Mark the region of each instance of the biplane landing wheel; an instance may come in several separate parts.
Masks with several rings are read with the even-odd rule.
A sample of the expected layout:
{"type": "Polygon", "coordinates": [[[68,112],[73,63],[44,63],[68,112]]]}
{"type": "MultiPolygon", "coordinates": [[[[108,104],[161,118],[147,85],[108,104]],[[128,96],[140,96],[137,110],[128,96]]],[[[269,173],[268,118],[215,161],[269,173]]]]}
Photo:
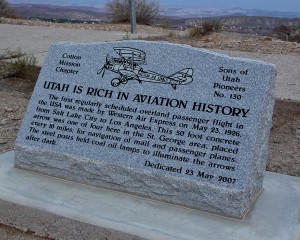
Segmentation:
{"type": "Polygon", "coordinates": [[[111,84],[114,88],[115,87],[119,86],[121,81],[119,80],[121,79],[115,78],[113,80],[112,78],[111,84]]]}

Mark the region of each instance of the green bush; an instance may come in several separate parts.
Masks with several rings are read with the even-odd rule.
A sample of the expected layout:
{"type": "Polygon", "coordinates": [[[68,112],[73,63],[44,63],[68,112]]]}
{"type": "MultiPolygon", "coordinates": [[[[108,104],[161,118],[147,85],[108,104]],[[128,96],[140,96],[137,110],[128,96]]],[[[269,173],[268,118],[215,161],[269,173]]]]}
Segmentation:
{"type": "MultiPolygon", "coordinates": [[[[151,24],[153,21],[157,16],[159,12],[159,6],[155,0],[148,1],[146,0],[136,0],[136,17],[137,23],[146,24],[151,24]]],[[[125,23],[130,22],[130,9],[129,0],[111,0],[105,4],[112,16],[112,22],[117,23],[125,23]]]]}

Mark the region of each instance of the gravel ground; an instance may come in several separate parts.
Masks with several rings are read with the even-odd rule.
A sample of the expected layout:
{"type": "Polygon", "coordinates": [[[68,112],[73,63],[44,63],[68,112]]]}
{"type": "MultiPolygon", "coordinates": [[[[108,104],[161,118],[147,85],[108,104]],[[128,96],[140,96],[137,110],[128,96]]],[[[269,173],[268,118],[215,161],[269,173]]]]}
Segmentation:
{"type": "MultiPolygon", "coordinates": [[[[130,33],[131,29],[129,24],[111,24],[107,23],[87,24],[79,24],[59,23],[55,23],[43,21],[33,20],[12,19],[0,17],[0,24],[20,25],[25,26],[37,26],[55,28],[73,29],[80,30],[94,30],[98,31],[117,32],[124,32],[130,33]]],[[[165,34],[167,30],[166,30],[162,28],[153,27],[148,25],[139,25],[138,23],[137,27],[137,31],[138,33],[149,34],[165,34]]]]}

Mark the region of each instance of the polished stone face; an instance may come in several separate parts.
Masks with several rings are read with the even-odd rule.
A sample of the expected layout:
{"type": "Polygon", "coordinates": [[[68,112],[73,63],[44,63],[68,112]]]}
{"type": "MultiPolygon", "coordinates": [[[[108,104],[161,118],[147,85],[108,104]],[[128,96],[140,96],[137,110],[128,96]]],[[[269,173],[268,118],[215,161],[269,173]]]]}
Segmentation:
{"type": "Polygon", "coordinates": [[[17,140],[15,166],[71,180],[117,190],[236,218],[242,218],[253,202],[261,189],[267,154],[269,132],[274,101],[274,83],[276,75],[276,69],[274,65],[252,60],[233,58],[186,46],[157,42],[135,41],[84,44],[64,43],[53,44],[50,48],[33,94],[17,140]]]}

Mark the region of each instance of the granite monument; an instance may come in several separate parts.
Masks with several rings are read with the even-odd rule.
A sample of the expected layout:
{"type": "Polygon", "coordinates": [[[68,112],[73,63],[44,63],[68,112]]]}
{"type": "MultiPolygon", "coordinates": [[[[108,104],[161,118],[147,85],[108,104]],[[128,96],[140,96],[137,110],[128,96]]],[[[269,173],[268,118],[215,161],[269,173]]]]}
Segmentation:
{"type": "Polygon", "coordinates": [[[137,41],[122,41],[105,43],[77,44],[68,42],[53,44],[50,48],[31,99],[18,136],[15,149],[15,167],[100,187],[111,189],[225,216],[242,219],[261,191],[268,150],[268,139],[274,102],[274,84],[276,76],[276,67],[271,64],[253,60],[234,58],[187,46],[159,42],[137,41]]]}

